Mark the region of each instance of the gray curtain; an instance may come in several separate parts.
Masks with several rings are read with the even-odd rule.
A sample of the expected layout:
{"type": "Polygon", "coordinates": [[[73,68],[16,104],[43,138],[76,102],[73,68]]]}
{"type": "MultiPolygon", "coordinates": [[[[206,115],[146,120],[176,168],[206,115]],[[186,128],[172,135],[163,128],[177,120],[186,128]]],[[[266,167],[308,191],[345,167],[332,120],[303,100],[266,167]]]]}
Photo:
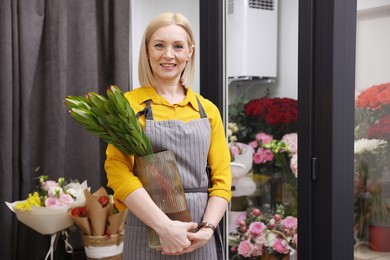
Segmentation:
{"type": "MultiPolygon", "coordinates": [[[[43,174],[55,179],[62,176],[69,179],[87,180],[93,191],[107,183],[103,167],[105,144],[83,129],[70,117],[62,102],[67,95],[85,95],[89,90],[104,94],[106,87],[111,84],[117,85],[123,90],[127,90],[129,82],[129,0],[0,0],[0,177],[1,211],[0,230],[1,238],[0,259],[43,259],[49,247],[49,236],[40,234],[18,222],[15,215],[5,205],[4,201],[24,200],[37,183],[35,178],[43,174]]],[[[78,230],[73,230],[75,250],[80,246],[78,239],[79,235],[78,230]]]]}

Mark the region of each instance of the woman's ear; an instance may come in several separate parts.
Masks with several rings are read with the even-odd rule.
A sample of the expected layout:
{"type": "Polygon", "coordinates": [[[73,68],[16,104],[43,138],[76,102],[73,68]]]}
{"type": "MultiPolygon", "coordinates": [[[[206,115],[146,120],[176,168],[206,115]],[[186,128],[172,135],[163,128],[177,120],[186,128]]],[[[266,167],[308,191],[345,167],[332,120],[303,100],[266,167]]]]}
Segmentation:
{"type": "Polygon", "coordinates": [[[193,53],[194,47],[196,45],[191,45],[189,49],[189,53],[187,57],[187,61],[190,59],[193,53]]]}

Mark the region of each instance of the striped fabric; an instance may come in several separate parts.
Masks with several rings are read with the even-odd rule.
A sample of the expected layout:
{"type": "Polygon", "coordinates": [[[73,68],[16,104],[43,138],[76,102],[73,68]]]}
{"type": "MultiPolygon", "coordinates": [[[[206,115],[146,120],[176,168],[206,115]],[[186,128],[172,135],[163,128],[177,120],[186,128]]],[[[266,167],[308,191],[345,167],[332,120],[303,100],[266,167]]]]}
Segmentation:
{"type": "MultiPolygon", "coordinates": [[[[208,177],[206,172],[207,158],[210,142],[211,129],[209,121],[202,108],[200,111],[200,119],[195,119],[189,122],[185,122],[176,120],[158,121],[153,121],[152,110],[148,111],[146,120],[145,133],[150,138],[154,152],[158,152],[166,150],[171,150],[175,154],[179,170],[181,180],[184,188],[196,188],[208,186],[208,177]]],[[[131,213],[129,213],[126,225],[126,236],[123,255],[122,259],[131,260],[129,259],[140,260],[146,259],[167,260],[171,259],[180,260],[197,260],[202,259],[213,260],[217,260],[217,248],[215,239],[211,239],[208,244],[192,253],[175,256],[166,256],[148,246],[146,234],[146,227],[140,220],[131,213]]],[[[192,192],[186,194],[187,201],[193,222],[201,223],[209,195],[205,192],[192,192]]]]}

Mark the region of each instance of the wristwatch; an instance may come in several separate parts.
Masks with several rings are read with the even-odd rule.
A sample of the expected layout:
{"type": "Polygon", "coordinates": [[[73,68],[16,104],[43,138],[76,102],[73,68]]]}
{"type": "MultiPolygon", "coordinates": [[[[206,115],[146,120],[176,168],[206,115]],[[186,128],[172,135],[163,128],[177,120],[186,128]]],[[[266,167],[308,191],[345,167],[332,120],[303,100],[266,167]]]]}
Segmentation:
{"type": "Polygon", "coordinates": [[[198,227],[199,229],[204,228],[209,228],[213,230],[214,233],[216,228],[213,224],[212,224],[209,222],[202,222],[198,227]]]}

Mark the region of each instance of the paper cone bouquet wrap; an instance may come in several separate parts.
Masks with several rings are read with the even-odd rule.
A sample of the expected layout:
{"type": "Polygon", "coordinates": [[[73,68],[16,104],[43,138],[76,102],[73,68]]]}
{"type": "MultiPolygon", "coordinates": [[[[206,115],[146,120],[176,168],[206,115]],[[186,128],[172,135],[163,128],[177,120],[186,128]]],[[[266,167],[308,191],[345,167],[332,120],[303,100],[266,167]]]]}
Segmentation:
{"type": "Polygon", "coordinates": [[[68,210],[68,214],[74,221],[82,233],[82,238],[86,255],[88,259],[121,259],[123,248],[123,240],[125,229],[124,229],[128,211],[127,209],[123,211],[118,211],[113,201],[112,196],[107,194],[106,190],[101,186],[97,191],[92,194],[87,190],[84,191],[86,201],[86,205],[72,208],[68,210]]]}
{"type": "Polygon", "coordinates": [[[92,236],[98,236],[113,235],[121,233],[123,231],[128,209],[119,212],[113,202],[112,196],[108,194],[104,188],[100,187],[97,191],[92,194],[87,190],[84,191],[84,195],[86,200],[86,205],[84,206],[69,208],[68,213],[79,228],[83,235],[92,236]]]}

